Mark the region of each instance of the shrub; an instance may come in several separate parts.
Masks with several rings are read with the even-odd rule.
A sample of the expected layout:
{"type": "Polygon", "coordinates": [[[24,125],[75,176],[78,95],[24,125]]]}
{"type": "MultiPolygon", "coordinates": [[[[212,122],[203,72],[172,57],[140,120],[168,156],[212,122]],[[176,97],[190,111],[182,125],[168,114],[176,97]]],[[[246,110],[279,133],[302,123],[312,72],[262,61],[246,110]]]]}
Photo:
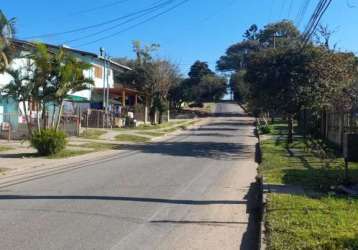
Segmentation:
{"type": "Polygon", "coordinates": [[[44,129],[40,131],[42,132],[35,132],[31,139],[31,145],[35,148],[36,148],[39,154],[45,156],[53,155],[57,153],[58,153],[64,149],[67,143],[67,141],[65,133],[61,131],[57,131],[53,129],[44,129]]]}
{"type": "Polygon", "coordinates": [[[270,126],[268,125],[263,125],[265,126],[260,126],[260,130],[261,134],[267,134],[271,133],[272,130],[270,126]]]}

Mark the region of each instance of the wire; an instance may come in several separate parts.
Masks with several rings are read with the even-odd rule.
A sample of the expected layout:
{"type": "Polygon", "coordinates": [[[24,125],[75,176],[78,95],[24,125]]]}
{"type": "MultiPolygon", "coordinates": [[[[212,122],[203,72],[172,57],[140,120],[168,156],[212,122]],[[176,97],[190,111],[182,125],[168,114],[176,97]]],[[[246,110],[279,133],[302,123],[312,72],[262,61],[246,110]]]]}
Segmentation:
{"type": "Polygon", "coordinates": [[[315,31],[320,21],[324,14],[325,13],[332,2],[332,0],[320,0],[320,1],[317,5],[314,12],[311,17],[307,25],[303,34],[303,47],[305,47],[313,34],[315,31]]]}
{"type": "Polygon", "coordinates": [[[130,1],[128,0],[120,0],[122,1],[117,1],[106,4],[96,7],[83,10],[75,12],[69,14],[69,16],[79,15],[88,13],[103,9],[107,8],[120,4],[130,1]]]}
{"type": "Polygon", "coordinates": [[[305,2],[304,2],[299,10],[299,11],[296,17],[295,22],[297,26],[298,27],[299,27],[303,20],[305,15],[306,15],[306,13],[311,2],[311,0],[305,0],[305,2]]]}
{"type": "Polygon", "coordinates": [[[287,19],[290,19],[291,14],[293,5],[293,0],[290,0],[289,6],[287,19]]]}
{"type": "Polygon", "coordinates": [[[153,9],[149,11],[144,12],[143,14],[134,16],[134,17],[120,23],[102,30],[88,34],[88,35],[76,38],[62,42],[62,44],[65,44],[74,42],[78,41],[95,36],[117,28],[124,25],[141,18],[147,15],[151,14],[156,11],[160,9],[165,7],[166,6],[162,6],[155,9],[153,9]]]}
{"type": "Polygon", "coordinates": [[[78,45],[77,47],[81,47],[86,46],[91,44],[96,43],[103,40],[114,37],[132,29],[136,27],[146,23],[171,11],[179,7],[189,1],[190,0],[185,0],[183,1],[182,1],[168,9],[155,15],[148,18],[140,22],[130,26],[124,29],[106,36],[100,38],[93,41],[92,41],[78,45]]]}
{"type": "Polygon", "coordinates": [[[162,0],[155,2],[153,6],[142,10],[138,11],[113,19],[103,22],[92,25],[87,26],[62,32],[54,33],[50,33],[34,36],[22,38],[25,40],[39,38],[51,37],[69,34],[74,33],[76,33],[99,27],[122,20],[141,13],[152,10],[155,10],[156,8],[168,5],[173,2],[175,1],[173,0],[167,0],[165,1],[162,0]]]}

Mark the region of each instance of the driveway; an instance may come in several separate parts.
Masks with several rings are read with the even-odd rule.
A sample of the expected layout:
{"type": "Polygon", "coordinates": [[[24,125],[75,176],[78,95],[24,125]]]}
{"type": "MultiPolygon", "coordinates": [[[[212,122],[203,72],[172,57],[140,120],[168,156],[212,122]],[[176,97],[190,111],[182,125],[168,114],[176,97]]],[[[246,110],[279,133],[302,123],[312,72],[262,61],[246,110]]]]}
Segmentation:
{"type": "Polygon", "coordinates": [[[119,151],[117,156],[91,165],[0,189],[0,249],[183,249],[256,249],[258,242],[258,200],[255,179],[257,166],[254,159],[256,139],[253,133],[252,118],[247,117],[238,105],[227,103],[221,103],[216,106],[218,116],[210,119],[209,123],[196,129],[188,130],[164,142],[132,145],[125,146],[126,151],[119,151]]]}

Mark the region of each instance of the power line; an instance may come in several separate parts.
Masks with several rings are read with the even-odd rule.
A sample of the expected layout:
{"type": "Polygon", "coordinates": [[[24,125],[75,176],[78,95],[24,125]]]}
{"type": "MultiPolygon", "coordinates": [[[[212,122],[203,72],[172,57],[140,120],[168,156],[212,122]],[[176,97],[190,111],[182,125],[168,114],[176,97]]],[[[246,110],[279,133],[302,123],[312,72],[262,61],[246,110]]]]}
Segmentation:
{"type": "Polygon", "coordinates": [[[141,18],[147,15],[151,14],[156,11],[165,7],[166,5],[162,6],[161,6],[155,9],[152,9],[145,12],[140,15],[135,15],[135,16],[120,23],[102,30],[91,33],[85,36],[80,37],[65,41],[62,44],[70,43],[78,41],[95,36],[120,27],[131,22],[141,18]]]}
{"type": "Polygon", "coordinates": [[[87,26],[62,32],[54,33],[50,33],[34,36],[22,38],[26,40],[29,39],[51,37],[69,34],[74,33],[76,33],[99,27],[119,21],[147,11],[154,10],[159,7],[168,5],[176,0],[167,0],[165,1],[161,0],[156,2],[151,7],[134,12],[126,15],[122,16],[103,22],[92,25],[87,26]]]}
{"type": "Polygon", "coordinates": [[[103,40],[114,37],[132,29],[146,23],[159,17],[179,7],[189,1],[190,0],[184,0],[182,1],[168,9],[159,13],[144,20],[140,22],[130,26],[124,29],[106,36],[100,38],[93,41],[92,41],[78,45],[77,47],[81,47],[86,46],[91,44],[96,43],[103,40]]]}
{"type": "Polygon", "coordinates": [[[290,19],[292,9],[293,5],[293,0],[290,0],[289,6],[287,19],[290,19]]]}
{"type": "Polygon", "coordinates": [[[325,12],[326,12],[332,1],[333,0],[320,0],[320,1],[317,5],[307,25],[303,34],[303,47],[305,47],[313,34],[315,31],[319,23],[325,12]]]}
{"type": "Polygon", "coordinates": [[[92,8],[87,8],[89,9],[82,10],[75,12],[69,14],[69,16],[79,15],[88,13],[96,11],[103,9],[104,9],[117,5],[130,1],[128,0],[119,0],[121,1],[116,1],[106,4],[104,4],[100,6],[92,8]]]}
{"type": "Polygon", "coordinates": [[[299,27],[305,16],[311,1],[312,0],[305,0],[301,6],[301,8],[299,10],[295,20],[297,27],[299,27]]]}

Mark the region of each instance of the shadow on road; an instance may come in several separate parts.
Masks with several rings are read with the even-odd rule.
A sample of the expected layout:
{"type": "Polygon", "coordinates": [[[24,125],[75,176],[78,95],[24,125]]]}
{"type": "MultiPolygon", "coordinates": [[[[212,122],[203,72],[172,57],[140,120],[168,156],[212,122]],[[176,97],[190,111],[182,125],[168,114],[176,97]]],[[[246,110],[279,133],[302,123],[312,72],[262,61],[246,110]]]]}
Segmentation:
{"type": "Polygon", "coordinates": [[[246,201],[226,200],[187,200],[169,199],[155,198],[135,197],[113,196],[96,196],[66,195],[61,196],[47,195],[0,195],[0,200],[88,200],[111,201],[128,201],[132,202],[155,203],[162,203],[184,205],[213,205],[217,204],[226,205],[233,205],[246,204],[246,201]]]}
{"type": "Polygon", "coordinates": [[[207,158],[221,160],[230,160],[245,159],[253,157],[253,152],[252,147],[243,144],[237,143],[229,143],[211,142],[213,141],[205,142],[185,142],[187,141],[182,142],[163,142],[159,143],[137,144],[125,145],[121,146],[121,149],[139,151],[150,154],[156,154],[169,155],[179,157],[186,157],[207,158]]]}
{"type": "Polygon", "coordinates": [[[259,249],[260,235],[261,210],[262,208],[260,200],[260,187],[258,183],[251,183],[250,188],[244,199],[247,201],[247,214],[249,214],[249,218],[248,222],[247,229],[243,236],[240,247],[241,250],[254,250],[259,249]]]}

